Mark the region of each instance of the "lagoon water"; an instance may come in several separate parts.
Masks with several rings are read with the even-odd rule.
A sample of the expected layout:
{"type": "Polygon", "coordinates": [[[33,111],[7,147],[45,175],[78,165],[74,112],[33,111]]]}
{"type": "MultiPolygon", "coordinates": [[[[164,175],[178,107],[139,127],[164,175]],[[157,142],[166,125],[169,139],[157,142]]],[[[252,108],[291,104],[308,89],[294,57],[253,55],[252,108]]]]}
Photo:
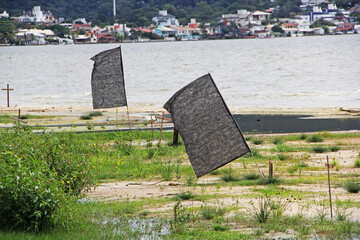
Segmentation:
{"type": "MultiPolygon", "coordinates": [[[[229,108],[283,108],[306,107],[360,107],[360,34],[356,35],[263,39],[220,40],[212,41],[133,43],[122,44],[123,61],[127,95],[129,107],[143,107],[160,108],[179,89],[202,75],[210,72],[229,108]]],[[[10,104],[21,106],[36,106],[92,107],[91,88],[90,82],[93,63],[90,58],[101,51],[119,46],[119,44],[95,44],[93,45],[64,45],[0,47],[0,88],[5,88],[7,83],[15,90],[10,93],[10,104]]],[[[6,91],[0,91],[0,105],[6,106],[6,91]]]]}

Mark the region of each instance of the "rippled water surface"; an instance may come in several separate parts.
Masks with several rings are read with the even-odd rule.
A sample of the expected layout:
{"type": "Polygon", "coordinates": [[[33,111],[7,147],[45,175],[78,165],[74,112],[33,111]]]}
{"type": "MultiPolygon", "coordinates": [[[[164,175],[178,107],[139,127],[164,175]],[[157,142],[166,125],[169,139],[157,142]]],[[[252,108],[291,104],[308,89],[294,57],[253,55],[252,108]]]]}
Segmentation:
{"type": "MultiPolygon", "coordinates": [[[[123,60],[127,95],[129,107],[161,107],[180,88],[204,74],[211,73],[218,87],[229,107],[263,107],[267,108],[288,107],[360,107],[360,35],[340,36],[235,40],[145,43],[132,43],[122,44],[123,60]]],[[[101,51],[117,47],[119,44],[98,44],[93,45],[24,46],[20,47],[0,47],[0,88],[5,88],[8,82],[13,89],[10,100],[12,105],[27,106],[75,106],[92,107],[90,79],[93,63],[90,58],[101,51]]],[[[0,105],[6,105],[6,91],[0,91],[0,105]]]]}

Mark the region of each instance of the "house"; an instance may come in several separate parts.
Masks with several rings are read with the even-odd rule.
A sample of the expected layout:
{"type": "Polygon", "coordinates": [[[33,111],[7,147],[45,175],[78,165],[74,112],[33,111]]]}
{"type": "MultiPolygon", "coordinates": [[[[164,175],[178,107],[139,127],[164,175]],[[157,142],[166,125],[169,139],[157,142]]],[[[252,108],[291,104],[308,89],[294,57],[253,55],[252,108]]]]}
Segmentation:
{"type": "Polygon", "coordinates": [[[109,34],[96,34],[97,42],[98,43],[112,43],[116,42],[116,38],[113,36],[109,34]]]}
{"type": "Polygon", "coordinates": [[[91,31],[91,23],[86,23],[88,24],[74,24],[73,23],[72,28],[73,33],[74,31],[83,30],[86,32],[89,31],[91,31]]]}
{"type": "Polygon", "coordinates": [[[95,43],[97,42],[97,38],[96,34],[86,33],[88,34],[83,35],[79,35],[74,38],[73,40],[75,44],[80,44],[91,43],[95,43]]]}
{"type": "Polygon", "coordinates": [[[15,39],[16,39],[20,40],[20,44],[23,45],[43,45],[47,43],[45,39],[47,37],[54,37],[54,32],[50,30],[46,29],[47,30],[31,29],[20,29],[15,35],[15,39]]]}
{"type": "Polygon", "coordinates": [[[201,30],[198,28],[185,27],[177,26],[172,26],[171,29],[175,30],[175,37],[176,37],[182,40],[198,40],[200,37],[201,30]]]}
{"type": "Polygon", "coordinates": [[[4,12],[0,14],[0,19],[3,18],[9,18],[9,15],[6,11],[5,9],[4,12]]]}
{"type": "Polygon", "coordinates": [[[173,15],[169,14],[168,14],[166,10],[162,10],[164,11],[159,11],[159,13],[157,16],[153,17],[152,21],[154,22],[156,26],[161,27],[175,25],[175,26],[179,26],[179,23],[177,19],[173,15]]]}
{"type": "Polygon", "coordinates": [[[297,36],[295,35],[299,33],[298,26],[298,24],[293,22],[291,23],[285,23],[281,24],[280,28],[281,27],[282,28],[286,35],[291,36],[297,36]]]}
{"type": "Polygon", "coordinates": [[[226,25],[231,22],[232,22],[240,26],[246,26],[249,24],[250,18],[250,17],[252,13],[242,9],[243,10],[238,10],[236,14],[223,14],[221,17],[217,18],[218,23],[221,24],[226,25]]]}
{"type": "Polygon", "coordinates": [[[162,37],[174,37],[176,32],[176,31],[170,28],[166,27],[157,27],[159,28],[155,28],[154,31],[155,34],[162,37]]]}
{"type": "Polygon", "coordinates": [[[51,23],[58,22],[50,11],[42,11],[40,6],[34,6],[34,9],[33,7],[32,12],[24,12],[22,16],[17,17],[13,17],[14,20],[20,22],[29,23],[33,22],[38,24],[47,23],[51,23]]]}
{"type": "Polygon", "coordinates": [[[271,13],[264,12],[260,11],[256,11],[252,13],[250,17],[250,22],[253,24],[262,24],[263,20],[264,21],[270,20],[269,19],[271,15],[271,13]]]}
{"type": "Polygon", "coordinates": [[[258,38],[268,38],[272,37],[271,32],[270,34],[270,30],[266,29],[264,30],[255,30],[253,34],[258,38]]]}

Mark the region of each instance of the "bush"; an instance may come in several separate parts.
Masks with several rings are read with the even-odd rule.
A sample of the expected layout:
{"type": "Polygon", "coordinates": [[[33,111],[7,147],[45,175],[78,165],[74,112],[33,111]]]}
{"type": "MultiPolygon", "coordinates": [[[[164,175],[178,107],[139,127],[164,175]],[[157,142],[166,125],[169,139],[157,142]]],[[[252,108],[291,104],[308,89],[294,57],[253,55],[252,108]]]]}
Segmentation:
{"type": "Polygon", "coordinates": [[[253,142],[255,145],[259,145],[263,143],[265,141],[261,139],[254,139],[253,142]]]}
{"type": "Polygon", "coordinates": [[[354,167],[359,168],[360,168],[360,159],[359,158],[355,160],[354,167]]]}
{"type": "Polygon", "coordinates": [[[8,229],[15,229],[38,232],[50,227],[63,218],[61,209],[66,203],[65,193],[62,191],[61,182],[57,178],[54,173],[49,171],[45,166],[41,166],[41,164],[31,167],[19,157],[13,153],[8,152],[1,155],[0,176],[0,227],[8,229]]]}
{"type": "Polygon", "coordinates": [[[344,188],[350,193],[358,193],[360,190],[360,185],[357,183],[356,183],[354,179],[349,179],[351,180],[347,180],[344,184],[344,188]]]}
{"type": "Polygon", "coordinates": [[[335,152],[340,150],[340,147],[338,146],[331,146],[329,147],[330,151],[335,152]]]}
{"type": "Polygon", "coordinates": [[[283,161],[287,159],[289,157],[287,155],[283,154],[278,154],[277,156],[280,161],[283,161]]]}
{"type": "Polygon", "coordinates": [[[305,140],[308,142],[322,142],[323,140],[321,136],[317,135],[313,135],[309,137],[305,140]]]}
{"type": "Polygon", "coordinates": [[[0,169],[0,226],[7,229],[17,229],[38,232],[62,221],[65,221],[69,212],[67,207],[70,200],[75,196],[79,196],[95,184],[95,168],[89,160],[85,156],[83,152],[90,151],[91,146],[87,149],[80,143],[75,142],[73,134],[44,134],[38,135],[20,128],[15,131],[0,131],[0,169]]]}
{"type": "Polygon", "coordinates": [[[259,174],[251,173],[249,174],[245,174],[243,177],[244,180],[255,180],[260,178],[260,175],[259,174]]]}
{"type": "Polygon", "coordinates": [[[277,137],[273,139],[272,142],[272,143],[276,145],[283,144],[284,142],[284,140],[282,138],[278,137],[277,137]]]}
{"type": "Polygon", "coordinates": [[[323,153],[328,151],[329,150],[325,147],[321,146],[314,146],[312,149],[313,152],[316,153],[323,153]]]}

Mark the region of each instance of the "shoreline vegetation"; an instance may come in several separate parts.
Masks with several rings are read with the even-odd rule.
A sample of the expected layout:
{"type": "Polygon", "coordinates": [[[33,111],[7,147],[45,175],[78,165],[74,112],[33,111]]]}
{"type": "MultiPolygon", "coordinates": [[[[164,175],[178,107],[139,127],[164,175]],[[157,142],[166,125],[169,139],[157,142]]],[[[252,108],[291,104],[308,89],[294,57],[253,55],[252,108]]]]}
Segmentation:
{"type": "MultiPolygon", "coordinates": [[[[244,134],[254,156],[248,154],[197,180],[186,155],[185,146],[180,138],[179,145],[173,145],[173,131],[159,131],[146,130],[94,132],[94,128],[86,127],[87,133],[74,133],[81,127],[63,128],[54,128],[48,131],[35,127],[40,121],[44,124],[85,122],[100,122],[113,121],[119,128],[127,124],[126,110],[120,109],[94,111],[89,109],[56,107],[52,108],[28,107],[21,110],[24,123],[11,119],[11,123],[2,123],[4,115],[16,117],[18,108],[0,108],[0,124],[9,128],[0,128],[0,187],[0,201],[3,207],[0,211],[2,221],[0,239],[257,239],[261,238],[292,239],[356,239],[360,234],[360,150],[360,131],[277,134],[244,134]],[[328,166],[331,182],[332,209],[329,207],[328,166]],[[269,175],[269,161],[273,164],[273,176],[269,175]],[[266,177],[262,178],[256,166],[255,160],[266,177]],[[330,164],[326,165],[328,156],[330,164]]],[[[318,117],[359,117],[335,108],[301,109],[232,109],[232,113],[282,113],[286,114],[313,113],[318,117]]],[[[129,114],[132,123],[144,128],[151,114],[160,114],[162,109],[134,109],[129,114]]]]}

